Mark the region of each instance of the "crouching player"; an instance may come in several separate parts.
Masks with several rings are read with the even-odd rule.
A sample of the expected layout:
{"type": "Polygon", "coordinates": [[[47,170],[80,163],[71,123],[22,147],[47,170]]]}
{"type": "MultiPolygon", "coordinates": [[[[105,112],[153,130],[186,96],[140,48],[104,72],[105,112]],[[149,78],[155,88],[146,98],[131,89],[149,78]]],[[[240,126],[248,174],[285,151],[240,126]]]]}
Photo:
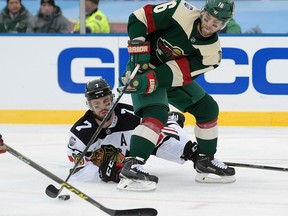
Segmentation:
{"type": "MultiPolygon", "coordinates": [[[[124,158],[129,157],[130,145],[130,141],[133,130],[140,124],[141,119],[133,114],[133,107],[130,105],[118,103],[109,120],[105,123],[103,128],[99,134],[92,143],[83,159],[72,176],[72,179],[76,179],[82,181],[107,181],[119,182],[119,174],[122,169],[124,158]]],[[[70,136],[68,146],[68,155],[72,168],[86,147],[92,136],[112,106],[114,97],[112,89],[104,79],[100,78],[89,82],[86,85],[85,95],[89,109],[70,129],[70,136]]],[[[185,118],[183,114],[176,112],[169,112],[170,118],[168,119],[167,126],[162,129],[161,136],[159,137],[158,144],[155,148],[153,154],[157,157],[182,164],[187,160],[195,161],[198,155],[197,144],[190,141],[186,133],[182,128],[184,124],[185,118]]],[[[148,186],[139,184],[139,190],[152,190],[156,188],[156,182],[148,186]]]]}

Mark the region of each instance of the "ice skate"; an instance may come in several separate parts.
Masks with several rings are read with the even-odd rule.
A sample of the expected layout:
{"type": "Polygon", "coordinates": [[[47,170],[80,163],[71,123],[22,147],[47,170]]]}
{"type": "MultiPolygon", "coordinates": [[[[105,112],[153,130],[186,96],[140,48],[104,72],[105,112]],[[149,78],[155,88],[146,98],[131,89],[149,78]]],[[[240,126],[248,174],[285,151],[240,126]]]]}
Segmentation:
{"type": "Polygon", "coordinates": [[[205,183],[230,183],[235,182],[235,169],[226,165],[226,164],[219,160],[214,158],[214,156],[208,156],[202,155],[204,156],[199,156],[196,163],[195,168],[197,172],[195,179],[196,182],[205,183]]]}
{"type": "Polygon", "coordinates": [[[130,157],[125,159],[125,163],[123,168],[119,176],[120,176],[120,181],[117,186],[117,188],[121,190],[140,191],[148,191],[155,190],[158,182],[158,177],[151,175],[145,171],[144,170],[142,166],[144,164],[144,160],[141,158],[135,157],[137,158],[135,158],[130,157]]]}

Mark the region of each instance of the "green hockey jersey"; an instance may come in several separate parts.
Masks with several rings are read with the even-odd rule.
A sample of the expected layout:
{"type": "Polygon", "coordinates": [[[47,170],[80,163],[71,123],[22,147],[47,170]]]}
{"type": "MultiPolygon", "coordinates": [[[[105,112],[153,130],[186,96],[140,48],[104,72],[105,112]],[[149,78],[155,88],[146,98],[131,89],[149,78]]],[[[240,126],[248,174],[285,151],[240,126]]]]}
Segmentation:
{"type": "Polygon", "coordinates": [[[158,79],[166,79],[170,80],[165,87],[173,86],[171,87],[182,86],[189,83],[199,75],[218,67],[221,60],[221,45],[217,34],[207,37],[201,36],[197,27],[200,23],[200,10],[188,3],[182,0],[177,0],[164,3],[157,5],[147,5],[135,11],[129,16],[128,25],[128,32],[130,39],[144,37],[151,45],[151,55],[150,66],[156,73],[158,79]]]}

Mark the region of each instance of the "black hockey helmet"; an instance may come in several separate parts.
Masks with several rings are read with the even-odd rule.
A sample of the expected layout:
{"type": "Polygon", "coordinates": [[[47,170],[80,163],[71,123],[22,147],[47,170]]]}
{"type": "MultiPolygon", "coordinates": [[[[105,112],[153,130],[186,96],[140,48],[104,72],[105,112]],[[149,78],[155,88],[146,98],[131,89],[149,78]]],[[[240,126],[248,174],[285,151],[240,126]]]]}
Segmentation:
{"type": "Polygon", "coordinates": [[[172,120],[177,122],[179,126],[183,128],[184,127],[185,117],[182,113],[174,111],[171,111],[168,113],[168,117],[172,120]]]}
{"type": "Polygon", "coordinates": [[[99,98],[109,95],[113,96],[112,91],[112,89],[110,85],[102,78],[99,78],[88,82],[86,85],[85,92],[85,96],[87,100],[88,101],[99,98]]]}

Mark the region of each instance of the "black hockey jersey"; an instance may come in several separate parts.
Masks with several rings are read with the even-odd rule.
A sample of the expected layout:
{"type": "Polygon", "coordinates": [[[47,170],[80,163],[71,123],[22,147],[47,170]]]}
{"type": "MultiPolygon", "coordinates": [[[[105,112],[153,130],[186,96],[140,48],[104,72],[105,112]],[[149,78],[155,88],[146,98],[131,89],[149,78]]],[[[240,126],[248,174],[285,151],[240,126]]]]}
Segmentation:
{"type": "MultiPolygon", "coordinates": [[[[84,166],[86,162],[89,162],[94,151],[102,147],[108,146],[110,148],[112,147],[120,150],[124,156],[125,156],[129,148],[129,146],[131,135],[136,126],[140,124],[140,118],[134,115],[133,111],[133,107],[130,105],[119,103],[114,110],[115,114],[112,121],[111,125],[107,128],[101,130],[98,136],[93,141],[86,154],[83,161],[80,164],[80,166],[84,166]]],[[[71,162],[75,162],[84,150],[89,142],[91,138],[99,126],[96,121],[93,112],[89,109],[73,126],[70,131],[70,136],[68,146],[68,157],[71,162]]]]}

